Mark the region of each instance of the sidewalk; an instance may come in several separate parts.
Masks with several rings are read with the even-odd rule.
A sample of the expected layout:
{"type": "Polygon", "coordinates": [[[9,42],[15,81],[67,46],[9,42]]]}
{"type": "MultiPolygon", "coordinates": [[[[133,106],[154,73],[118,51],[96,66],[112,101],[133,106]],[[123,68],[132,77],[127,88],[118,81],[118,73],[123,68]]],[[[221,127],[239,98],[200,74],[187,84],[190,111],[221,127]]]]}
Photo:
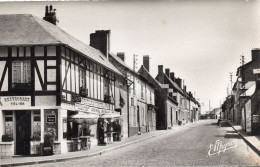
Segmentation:
{"type": "Polygon", "coordinates": [[[159,130],[146,133],[144,133],[140,135],[133,136],[129,138],[126,138],[119,142],[113,142],[112,144],[108,144],[105,146],[95,146],[89,150],[83,151],[72,152],[60,154],[49,156],[37,156],[21,157],[17,157],[5,159],[0,159],[0,165],[1,167],[8,166],[16,166],[29,165],[33,165],[45,163],[52,163],[70,160],[83,158],[100,155],[103,153],[119,148],[151,138],[165,134],[176,133],[184,129],[186,129],[195,125],[197,124],[195,123],[191,123],[183,126],[178,126],[171,128],[173,129],[165,130],[159,130]]]}
{"type": "Polygon", "coordinates": [[[240,125],[238,125],[232,122],[228,121],[228,122],[233,128],[243,139],[260,157],[260,138],[259,134],[258,136],[251,136],[247,135],[244,131],[243,133],[242,126],[240,125]]]}

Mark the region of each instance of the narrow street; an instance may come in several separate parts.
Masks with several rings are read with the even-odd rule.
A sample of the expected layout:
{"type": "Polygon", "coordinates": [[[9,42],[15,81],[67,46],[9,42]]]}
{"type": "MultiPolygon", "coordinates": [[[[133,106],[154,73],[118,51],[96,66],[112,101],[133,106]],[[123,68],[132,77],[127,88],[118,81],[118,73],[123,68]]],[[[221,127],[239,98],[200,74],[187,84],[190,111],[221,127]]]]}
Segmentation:
{"type": "Polygon", "coordinates": [[[56,166],[70,167],[77,166],[191,166],[214,165],[237,165],[241,166],[256,165],[260,165],[260,158],[240,137],[231,127],[220,127],[216,125],[217,120],[201,120],[200,122],[193,126],[187,128],[181,131],[175,132],[171,129],[167,134],[157,137],[132,145],[111,151],[102,155],[79,160],[48,164],[37,165],[40,166],[45,166],[49,167],[56,166]],[[216,140],[220,140],[224,143],[235,142],[237,146],[219,154],[209,156],[208,153],[210,144],[214,145],[216,140]]]}

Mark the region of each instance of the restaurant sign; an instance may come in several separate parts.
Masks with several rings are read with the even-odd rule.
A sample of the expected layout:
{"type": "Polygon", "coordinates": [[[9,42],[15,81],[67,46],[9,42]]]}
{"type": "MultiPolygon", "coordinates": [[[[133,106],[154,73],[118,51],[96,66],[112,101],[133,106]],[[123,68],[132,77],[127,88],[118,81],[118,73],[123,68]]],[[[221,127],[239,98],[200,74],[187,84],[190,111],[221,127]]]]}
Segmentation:
{"type": "Polygon", "coordinates": [[[0,106],[8,107],[13,106],[31,106],[31,96],[3,96],[1,97],[0,98],[0,106]]]}

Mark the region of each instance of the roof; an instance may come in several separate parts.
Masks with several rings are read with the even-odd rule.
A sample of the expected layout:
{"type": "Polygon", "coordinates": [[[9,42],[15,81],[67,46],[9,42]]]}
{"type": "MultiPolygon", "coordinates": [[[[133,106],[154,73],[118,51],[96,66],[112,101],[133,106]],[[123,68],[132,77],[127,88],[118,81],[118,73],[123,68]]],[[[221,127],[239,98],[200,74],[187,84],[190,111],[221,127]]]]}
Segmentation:
{"type": "Polygon", "coordinates": [[[115,72],[120,75],[122,75],[109,61],[100,51],[90,46],[85,44],[74,37],[70,35],[63,30],[59,28],[59,27],[30,14],[14,14],[10,15],[0,15],[0,46],[12,46],[17,45],[21,46],[26,45],[51,45],[64,44],[81,53],[85,56],[105,66],[109,69],[115,72]]]}
{"type": "Polygon", "coordinates": [[[116,55],[113,53],[108,54],[112,57],[119,63],[123,66],[130,70],[132,70],[125,62],[116,55]]]}
{"type": "Polygon", "coordinates": [[[179,92],[183,93],[182,89],[174,82],[164,73],[164,75],[170,82],[179,92]]]}
{"type": "MultiPolygon", "coordinates": [[[[138,72],[140,75],[141,76],[147,80],[148,79],[144,77],[147,76],[154,82],[150,84],[154,84],[152,85],[157,86],[161,88],[163,92],[163,87],[161,83],[160,83],[150,75],[151,74],[147,71],[146,67],[145,69],[143,65],[142,65],[138,72]],[[146,75],[143,75],[144,74],[146,75]]],[[[175,103],[178,104],[178,102],[174,99],[168,96],[169,95],[165,92],[167,95],[168,99],[169,99],[175,103]]]]}

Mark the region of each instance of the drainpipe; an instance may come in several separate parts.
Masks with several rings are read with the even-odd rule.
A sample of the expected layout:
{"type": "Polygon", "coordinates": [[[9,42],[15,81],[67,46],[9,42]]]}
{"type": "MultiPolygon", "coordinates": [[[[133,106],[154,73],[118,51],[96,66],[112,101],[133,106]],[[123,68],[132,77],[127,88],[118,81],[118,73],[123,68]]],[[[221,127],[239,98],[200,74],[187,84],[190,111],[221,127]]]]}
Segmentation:
{"type": "Polygon", "coordinates": [[[130,131],[129,118],[129,105],[130,107],[129,102],[129,87],[127,83],[127,114],[128,128],[128,137],[130,137],[130,131]]]}

